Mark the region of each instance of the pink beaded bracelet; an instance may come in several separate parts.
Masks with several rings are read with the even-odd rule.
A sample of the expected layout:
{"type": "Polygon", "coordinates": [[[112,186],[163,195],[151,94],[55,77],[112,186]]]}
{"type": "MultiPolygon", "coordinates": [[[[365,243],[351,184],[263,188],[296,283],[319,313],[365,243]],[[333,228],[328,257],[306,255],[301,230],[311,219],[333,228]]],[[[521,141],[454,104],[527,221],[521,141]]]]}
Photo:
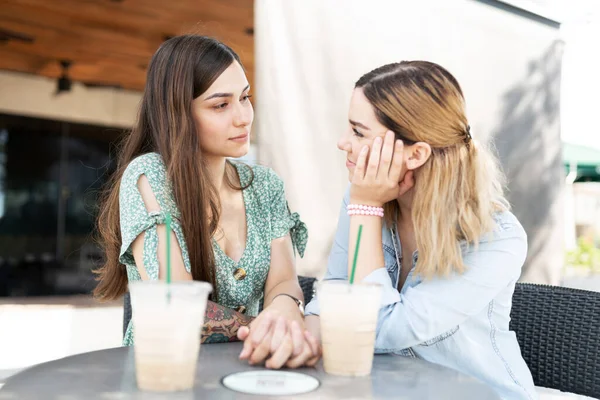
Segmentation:
{"type": "Polygon", "coordinates": [[[356,215],[373,216],[384,217],[384,209],[381,207],[377,207],[365,205],[355,204],[349,204],[347,207],[347,213],[349,216],[356,215]]]}

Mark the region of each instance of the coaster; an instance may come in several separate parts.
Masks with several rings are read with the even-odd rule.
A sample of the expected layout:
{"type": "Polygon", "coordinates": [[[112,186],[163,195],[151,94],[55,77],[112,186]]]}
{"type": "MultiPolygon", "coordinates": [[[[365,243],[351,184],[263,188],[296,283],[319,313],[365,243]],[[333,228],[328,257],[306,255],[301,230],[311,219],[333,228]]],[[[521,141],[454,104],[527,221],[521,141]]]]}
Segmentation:
{"type": "Polygon", "coordinates": [[[313,391],[319,387],[320,383],[316,378],[305,374],[294,372],[270,370],[258,370],[256,371],[249,371],[231,374],[222,379],[222,384],[227,388],[242,393],[260,395],[294,395],[306,393],[313,391]]]}

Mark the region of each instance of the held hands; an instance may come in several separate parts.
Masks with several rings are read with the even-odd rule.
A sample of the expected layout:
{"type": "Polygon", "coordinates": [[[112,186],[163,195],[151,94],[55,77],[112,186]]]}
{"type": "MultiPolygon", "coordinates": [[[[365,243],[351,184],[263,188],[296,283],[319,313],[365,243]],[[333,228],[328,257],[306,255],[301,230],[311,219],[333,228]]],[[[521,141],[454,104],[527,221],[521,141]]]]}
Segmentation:
{"type": "Polygon", "coordinates": [[[354,173],[352,177],[350,193],[351,202],[355,204],[362,204],[380,207],[386,203],[396,199],[411,189],[414,185],[414,179],[412,170],[407,171],[400,182],[403,166],[404,147],[402,141],[398,140],[394,142],[394,134],[391,130],[385,134],[385,141],[380,137],[375,138],[370,153],[367,144],[362,148],[356,163],[354,173]]]}
{"type": "MultiPolygon", "coordinates": [[[[321,356],[321,347],[317,340],[309,332],[304,329],[304,324],[296,318],[286,318],[283,313],[273,310],[269,307],[259,314],[257,318],[250,324],[250,328],[241,326],[238,332],[238,338],[245,342],[239,359],[246,360],[251,364],[258,364],[264,362],[267,368],[278,369],[282,367],[295,368],[302,366],[314,366],[321,356]]],[[[297,307],[294,312],[298,313],[297,307]]]]}

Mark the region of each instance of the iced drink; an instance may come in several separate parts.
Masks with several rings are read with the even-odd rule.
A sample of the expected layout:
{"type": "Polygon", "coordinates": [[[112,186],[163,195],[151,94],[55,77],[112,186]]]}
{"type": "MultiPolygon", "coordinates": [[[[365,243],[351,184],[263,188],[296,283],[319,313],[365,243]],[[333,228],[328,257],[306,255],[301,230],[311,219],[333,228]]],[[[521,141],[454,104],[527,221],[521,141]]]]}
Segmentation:
{"type": "Polygon", "coordinates": [[[134,348],[137,384],[141,390],[166,392],[192,389],[200,346],[200,333],[203,323],[208,296],[212,290],[212,286],[205,282],[190,281],[166,283],[162,281],[136,281],[129,284],[131,296],[133,327],[135,344],[134,348]]]}
{"type": "Polygon", "coordinates": [[[375,334],[381,299],[381,289],[380,285],[358,284],[351,285],[344,281],[324,281],[318,285],[318,296],[320,307],[320,321],[323,351],[324,368],[327,373],[335,375],[352,376],[365,376],[370,374],[374,355],[375,334]]]}

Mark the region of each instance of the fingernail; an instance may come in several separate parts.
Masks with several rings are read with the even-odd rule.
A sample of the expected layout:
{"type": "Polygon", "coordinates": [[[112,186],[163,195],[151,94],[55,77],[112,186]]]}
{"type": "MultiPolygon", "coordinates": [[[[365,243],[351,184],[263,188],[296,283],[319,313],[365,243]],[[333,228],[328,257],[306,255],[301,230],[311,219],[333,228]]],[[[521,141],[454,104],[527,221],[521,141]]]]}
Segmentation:
{"type": "Polygon", "coordinates": [[[364,146],[361,151],[362,153],[366,153],[368,150],[368,146],[364,146]]]}
{"type": "Polygon", "coordinates": [[[378,144],[380,144],[382,139],[380,138],[382,137],[376,137],[375,139],[375,143],[378,144]]]}

